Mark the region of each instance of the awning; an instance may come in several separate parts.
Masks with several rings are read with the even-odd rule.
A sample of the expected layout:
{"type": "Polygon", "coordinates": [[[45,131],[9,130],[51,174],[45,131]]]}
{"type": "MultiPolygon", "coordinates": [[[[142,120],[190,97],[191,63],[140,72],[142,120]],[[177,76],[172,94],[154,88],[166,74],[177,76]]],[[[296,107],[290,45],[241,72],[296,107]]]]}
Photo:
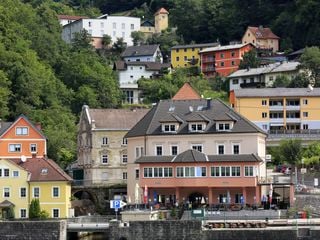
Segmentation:
{"type": "Polygon", "coordinates": [[[5,208],[14,207],[15,205],[11,202],[7,200],[4,200],[4,201],[0,203],[0,208],[5,208]]]}

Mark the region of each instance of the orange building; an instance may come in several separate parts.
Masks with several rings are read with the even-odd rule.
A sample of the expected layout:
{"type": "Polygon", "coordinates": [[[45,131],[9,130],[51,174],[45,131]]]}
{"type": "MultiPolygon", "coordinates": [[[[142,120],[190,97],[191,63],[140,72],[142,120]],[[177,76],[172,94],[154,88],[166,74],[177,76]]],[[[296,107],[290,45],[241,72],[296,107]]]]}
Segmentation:
{"type": "Polygon", "coordinates": [[[238,44],[223,46],[213,47],[207,48],[199,52],[201,61],[201,70],[203,74],[207,77],[213,77],[217,75],[217,74],[224,77],[239,69],[238,68],[241,60],[242,60],[244,53],[249,52],[254,46],[250,43],[245,44],[238,44]]]}
{"type": "Polygon", "coordinates": [[[23,155],[28,158],[33,157],[42,157],[47,154],[46,145],[46,137],[42,133],[40,129],[40,125],[35,125],[30,122],[26,116],[21,115],[13,122],[0,122],[0,158],[15,158],[20,157],[23,155]]]}

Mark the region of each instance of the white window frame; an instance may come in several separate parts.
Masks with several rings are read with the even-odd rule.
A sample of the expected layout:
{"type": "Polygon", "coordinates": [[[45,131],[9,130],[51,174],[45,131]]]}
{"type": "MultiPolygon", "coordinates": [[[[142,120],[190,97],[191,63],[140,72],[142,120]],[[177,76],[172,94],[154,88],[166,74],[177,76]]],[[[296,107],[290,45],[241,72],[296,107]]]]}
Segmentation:
{"type": "Polygon", "coordinates": [[[128,154],[121,154],[121,160],[122,164],[127,164],[128,162],[128,154]],[[123,160],[126,159],[126,161],[123,160]]]}
{"type": "Polygon", "coordinates": [[[9,144],[8,146],[8,150],[10,153],[21,152],[22,146],[22,144],[9,144]],[[11,147],[15,148],[13,149],[15,150],[11,150],[11,147]],[[16,149],[19,148],[19,150],[16,149]]]}
{"type": "Polygon", "coordinates": [[[29,134],[29,128],[26,126],[18,126],[20,127],[16,127],[15,132],[16,136],[28,136],[29,134]],[[19,130],[19,134],[18,132],[19,130]]]}
{"type": "Polygon", "coordinates": [[[217,155],[224,155],[226,151],[224,150],[226,150],[225,145],[224,143],[218,143],[217,146],[217,150],[216,148],[217,152],[217,155]],[[221,153],[223,154],[219,153],[219,147],[222,146],[223,146],[223,153],[221,153]]]}
{"type": "Polygon", "coordinates": [[[109,157],[107,153],[106,154],[102,154],[101,157],[101,164],[108,164],[109,162],[109,157]],[[106,161],[106,162],[103,161],[107,160],[106,161]]]}
{"type": "Polygon", "coordinates": [[[26,208],[20,208],[19,213],[19,217],[22,218],[27,218],[28,217],[27,213],[28,213],[26,208]],[[22,211],[24,211],[24,215],[23,217],[22,211]]]}
{"type": "Polygon", "coordinates": [[[176,132],[177,130],[176,124],[171,124],[165,123],[167,124],[162,124],[162,131],[165,132],[176,132]],[[168,130],[166,130],[166,127],[168,127],[168,130]]]}
{"type": "Polygon", "coordinates": [[[164,154],[164,150],[163,145],[155,145],[155,156],[163,156],[164,154]],[[158,150],[157,152],[158,148],[161,148],[161,153],[162,154],[158,155],[158,150]]]}
{"type": "Polygon", "coordinates": [[[201,166],[201,165],[199,166],[180,166],[175,168],[176,172],[176,177],[179,178],[206,178],[208,175],[208,170],[206,166],[201,166]],[[197,173],[197,169],[200,169],[201,175],[201,176],[198,176],[197,173]],[[205,176],[202,176],[202,169],[204,168],[205,170],[205,176]],[[182,176],[180,176],[181,174],[182,173],[182,176]],[[178,170],[179,169],[181,170],[178,170]],[[182,172],[181,171],[182,169],[182,172]],[[186,176],[187,175],[189,176],[186,176]]]}
{"type": "Polygon", "coordinates": [[[135,149],[135,157],[138,158],[144,155],[144,151],[143,153],[144,149],[143,146],[136,146],[135,149]]]}
{"type": "Polygon", "coordinates": [[[302,101],[303,105],[308,105],[308,99],[303,99],[302,101]]]}
{"type": "Polygon", "coordinates": [[[196,150],[203,153],[204,151],[204,149],[203,144],[191,144],[191,149],[196,150]],[[198,150],[198,147],[201,147],[201,151],[198,150]]]}
{"type": "Polygon", "coordinates": [[[244,167],[244,175],[243,173],[244,177],[255,177],[255,166],[251,166],[247,165],[245,166],[244,167]],[[252,175],[249,174],[249,176],[246,172],[246,168],[248,168],[248,173],[250,173],[250,169],[252,168],[252,175]]]}
{"type": "Polygon", "coordinates": [[[207,125],[202,122],[200,123],[192,122],[194,123],[189,123],[189,131],[192,132],[203,132],[205,130],[206,126],[207,125]],[[195,129],[193,129],[193,126],[195,126],[195,129]],[[201,126],[201,129],[198,127],[201,126]]]}
{"type": "Polygon", "coordinates": [[[58,208],[53,208],[52,211],[52,218],[60,218],[60,209],[58,208]],[[58,215],[59,216],[55,217],[54,214],[57,209],[58,213],[58,215]]]}
{"type": "Polygon", "coordinates": [[[170,155],[175,156],[179,154],[179,146],[177,145],[170,145],[170,155]],[[177,154],[173,155],[173,150],[172,152],[173,149],[171,148],[176,147],[177,149],[177,154]]]}
{"type": "Polygon", "coordinates": [[[37,149],[37,144],[35,143],[31,143],[30,146],[30,152],[32,153],[36,153],[38,148],[37,149]],[[35,147],[35,149],[33,152],[32,148],[35,147]]]}
{"type": "Polygon", "coordinates": [[[32,189],[32,194],[33,198],[40,198],[41,195],[40,191],[40,187],[38,186],[34,186],[32,189]],[[35,189],[38,189],[38,195],[40,196],[35,196],[35,189]]]}
{"type": "Polygon", "coordinates": [[[3,177],[7,178],[10,177],[10,169],[8,168],[3,168],[3,177]]]}
{"type": "Polygon", "coordinates": [[[304,118],[308,118],[309,116],[308,112],[303,112],[303,116],[304,118]]]}
{"type": "Polygon", "coordinates": [[[3,188],[3,198],[10,198],[11,196],[11,188],[6,186],[4,187],[3,188]],[[7,192],[8,194],[8,196],[4,196],[6,195],[7,192]]]}
{"type": "Polygon", "coordinates": [[[221,177],[221,170],[220,166],[210,166],[210,177],[221,177]],[[218,173],[217,175],[217,171],[218,169],[218,173]],[[213,175],[213,171],[215,174],[213,175]],[[213,169],[214,167],[214,171],[211,170],[213,170],[213,169]]]}
{"type": "Polygon", "coordinates": [[[241,154],[241,148],[240,143],[232,143],[232,154],[236,154],[237,155],[241,154]],[[238,146],[239,150],[239,153],[235,153],[234,151],[234,147],[237,146],[238,146]]]}
{"type": "Polygon", "coordinates": [[[127,145],[128,143],[128,139],[127,138],[123,138],[122,141],[122,145],[127,145]]]}
{"type": "Polygon", "coordinates": [[[262,106],[267,106],[267,101],[268,100],[264,99],[262,101],[262,106]]]}
{"type": "Polygon", "coordinates": [[[223,131],[231,131],[233,127],[233,123],[231,122],[217,122],[216,125],[216,130],[220,132],[223,131]],[[228,126],[230,127],[226,128],[227,124],[228,126]],[[222,127],[220,130],[221,125],[222,127]]]}
{"type": "Polygon", "coordinates": [[[22,198],[26,198],[27,196],[27,188],[25,187],[20,187],[19,190],[19,197],[22,198]],[[22,189],[25,189],[25,196],[22,196],[21,192],[22,194],[22,189]]]}
{"type": "Polygon", "coordinates": [[[60,191],[60,187],[58,186],[53,186],[52,189],[52,198],[60,198],[60,194],[61,196],[60,191]],[[55,191],[53,190],[58,189],[58,196],[53,195],[55,194],[55,191]]]}

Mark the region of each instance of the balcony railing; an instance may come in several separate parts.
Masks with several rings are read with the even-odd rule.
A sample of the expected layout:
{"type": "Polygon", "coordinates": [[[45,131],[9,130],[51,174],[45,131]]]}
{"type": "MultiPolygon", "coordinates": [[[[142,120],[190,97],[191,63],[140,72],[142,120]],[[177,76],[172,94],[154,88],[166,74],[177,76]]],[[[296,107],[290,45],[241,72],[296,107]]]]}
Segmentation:
{"type": "Polygon", "coordinates": [[[205,72],[210,72],[215,71],[215,68],[213,67],[206,67],[208,68],[203,68],[202,71],[205,72]]]}
{"type": "Polygon", "coordinates": [[[242,88],[261,88],[265,87],[265,83],[263,82],[259,83],[261,82],[255,82],[251,83],[241,83],[240,86],[242,88]]]}
{"type": "Polygon", "coordinates": [[[286,105],[286,110],[300,110],[300,105],[286,105]]]}
{"type": "Polygon", "coordinates": [[[284,106],[282,105],[274,105],[269,107],[270,111],[279,111],[280,109],[280,111],[284,109],[284,106]]]}
{"type": "Polygon", "coordinates": [[[301,119],[299,118],[286,118],[286,122],[289,123],[300,123],[301,121],[301,119]]]}
{"type": "Polygon", "coordinates": [[[202,58],[202,62],[204,63],[211,62],[215,62],[215,58],[202,58]]]}

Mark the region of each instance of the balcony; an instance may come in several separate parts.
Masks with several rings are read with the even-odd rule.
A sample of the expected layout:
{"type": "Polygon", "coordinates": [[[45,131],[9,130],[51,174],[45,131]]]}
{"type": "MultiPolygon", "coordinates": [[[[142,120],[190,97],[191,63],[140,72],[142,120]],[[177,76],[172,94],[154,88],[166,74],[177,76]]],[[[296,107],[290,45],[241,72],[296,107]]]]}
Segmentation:
{"type": "Polygon", "coordinates": [[[202,68],[202,72],[214,72],[215,71],[215,67],[209,67],[205,68],[202,68]]]}
{"type": "Polygon", "coordinates": [[[265,87],[265,83],[263,82],[259,83],[261,82],[255,82],[251,83],[241,83],[240,86],[242,88],[263,88],[265,87]]]}
{"type": "Polygon", "coordinates": [[[268,131],[267,144],[270,146],[278,146],[283,139],[300,139],[302,140],[302,144],[307,144],[308,142],[312,142],[320,139],[320,129],[312,129],[286,130],[282,130],[278,129],[280,130],[272,130],[268,131]]]}
{"type": "Polygon", "coordinates": [[[215,58],[202,58],[202,62],[205,63],[211,62],[215,62],[215,58]]]}
{"type": "Polygon", "coordinates": [[[270,118],[270,123],[281,123],[283,126],[284,122],[284,118],[270,118]]]}
{"type": "Polygon", "coordinates": [[[269,109],[271,111],[283,111],[284,107],[283,105],[273,105],[271,106],[270,104],[269,109]]]}
{"type": "Polygon", "coordinates": [[[300,123],[301,122],[300,118],[286,118],[286,123],[300,123]]]}
{"type": "Polygon", "coordinates": [[[300,105],[286,105],[286,109],[287,111],[294,110],[300,110],[300,105]]]}

